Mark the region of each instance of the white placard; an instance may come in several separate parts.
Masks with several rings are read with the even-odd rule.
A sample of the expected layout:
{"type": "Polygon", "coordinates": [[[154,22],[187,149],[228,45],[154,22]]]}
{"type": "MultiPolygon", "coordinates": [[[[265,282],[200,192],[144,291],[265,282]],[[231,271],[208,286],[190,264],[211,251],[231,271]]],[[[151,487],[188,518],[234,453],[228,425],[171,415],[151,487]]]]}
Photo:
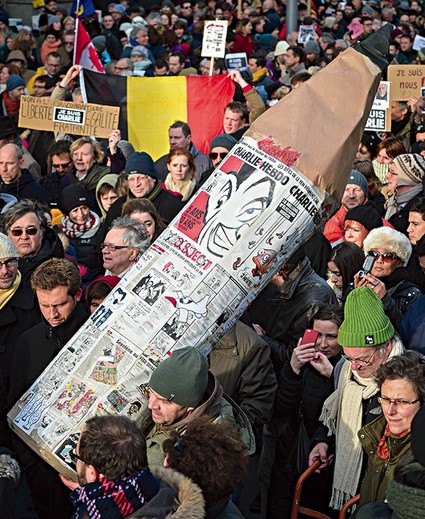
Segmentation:
{"type": "Polygon", "coordinates": [[[225,20],[215,20],[211,21],[205,22],[203,39],[202,50],[202,57],[209,57],[224,58],[225,54],[225,47],[228,22],[225,20]]]}

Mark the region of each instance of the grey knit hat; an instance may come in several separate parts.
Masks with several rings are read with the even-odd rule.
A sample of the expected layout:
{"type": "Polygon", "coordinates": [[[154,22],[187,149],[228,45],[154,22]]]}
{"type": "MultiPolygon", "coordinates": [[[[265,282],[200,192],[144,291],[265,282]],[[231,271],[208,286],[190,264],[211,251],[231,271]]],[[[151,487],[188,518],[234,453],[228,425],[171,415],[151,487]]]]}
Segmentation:
{"type": "Polygon", "coordinates": [[[216,147],[222,147],[230,151],[238,141],[235,138],[230,135],[224,134],[223,134],[216,136],[211,142],[210,147],[210,151],[211,151],[216,147]]]}
{"type": "Polygon", "coordinates": [[[393,162],[397,170],[398,176],[398,180],[397,185],[415,185],[421,183],[425,173],[425,159],[421,155],[412,153],[413,154],[403,154],[396,157],[393,162]]]}
{"type": "Polygon", "coordinates": [[[208,379],[208,365],[206,360],[199,350],[193,347],[187,347],[181,349],[175,350],[170,357],[166,358],[152,373],[149,383],[150,387],[163,398],[171,402],[176,403],[184,407],[196,407],[203,399],[207,387],[208,379]]]}
{"type": "Polygon", "coordinates": [[[366,287],[358,287],[349,294],[344,305],[344,320],[339,329],[338,336],[338,342],[341,346],[355,348],[379,346],[392,338],[395,332],[393,325],[385,313],[382,302],[372,289],[366,287]]]}
{"type": "Polygon", "coordinates": [[[366,256],[370,250],[380,248],[393,253],[401,260],[404,266],[406,266],[410,258],[412,251],[412,247],[408,238],[400,232],[387,226],[383,226],[372,230],[367,236],[364,241],[363,246],[365,254],[366,256]]]}
{"type": "Polygon", "coordinates": [[[4,234],[0,232],[0,259],[13,258],[18,258],[19,256],[18,252],[14,244],[10,238],[4,234]]]}
{"type": "Polygon", "coordinates": [[[353,184],[358,185],[363,191],[366,199],[368,195],[368,185],[366,177],[358,171],[353,169],[351,172],[347,181],[347,184],[353,184]]]}

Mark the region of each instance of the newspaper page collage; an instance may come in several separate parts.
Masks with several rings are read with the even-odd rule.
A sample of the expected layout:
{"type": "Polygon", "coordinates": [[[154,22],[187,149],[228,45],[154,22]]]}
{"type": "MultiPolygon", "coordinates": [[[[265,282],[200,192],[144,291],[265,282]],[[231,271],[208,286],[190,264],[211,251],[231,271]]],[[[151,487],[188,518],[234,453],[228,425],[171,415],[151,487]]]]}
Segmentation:
{"type": "Polygon", "coordinates": [[[227,331],[283,263],[313,232],[324,195],[306,177],[259,149],[255,139],[247,137],[236,145],[214,173],[102,304],[9,413],[9,421],[17,434],[61,473],[71,478],[74,470],[69,453],[76,444],[85,420],[94,414],[119,413],[139,421],[147,405],[149,375],[167,354],[180,347],[193,346],[207,353],[223,333],[227,331]]]}

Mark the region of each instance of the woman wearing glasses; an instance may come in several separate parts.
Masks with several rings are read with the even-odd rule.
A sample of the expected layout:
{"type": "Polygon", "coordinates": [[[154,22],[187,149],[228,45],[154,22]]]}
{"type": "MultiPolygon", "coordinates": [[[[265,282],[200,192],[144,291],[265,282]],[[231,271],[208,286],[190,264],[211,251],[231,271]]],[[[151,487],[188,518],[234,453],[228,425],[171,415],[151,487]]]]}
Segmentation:
{"type": "Polygon", "coordinates": [[[414,284],[409,281],[406,267],[412,251],[411,244],[405,235],[388,227],[373,229],[364,240],[364,249],[365,255],[373,256],[375,260],[371,272],[361,278],[358,273],[355,277],[355,287],[366,286],[372,289],[382,301],[385,311],[392,321],[395,327],[399,329],[400,320],[412,302],[422,296],[421,291],[414,284]]]}
{"type": "Polygon", "coordinates": [[[368,463],[366,473],[360,491],[362,503],[374,501],[384,501],[389,481],[393,478],[394,469],[397,462],[410,448],[410,427],[414,417],[425,401],[425,360],[418,352],[408,351],[401,355],[394,357],[380,367],[375,376],[380,392],[378,399],[381,405],[383,414],[362,428],[357,434],[368,457],[368,463]]]}

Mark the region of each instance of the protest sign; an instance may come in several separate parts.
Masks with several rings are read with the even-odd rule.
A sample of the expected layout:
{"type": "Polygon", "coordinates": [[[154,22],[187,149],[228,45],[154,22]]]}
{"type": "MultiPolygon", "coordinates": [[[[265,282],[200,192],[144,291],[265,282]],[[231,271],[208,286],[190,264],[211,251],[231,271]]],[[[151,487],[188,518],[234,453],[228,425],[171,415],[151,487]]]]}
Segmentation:
{"type": "Polygon", "coordinates": [[[377,48],[374,62],[362,53],[362,45],[344,51],[326,68],[258,118],[245,135],[137,263],[16,404],[8,415],[10,425],[23,440],[63,474],[75,478],[74,467],[69,453],[75,444],[87,418],[95,414],[122,414],[144,425],[149,395],[148,386],[151,373],[162,359],[176,349],[192,345],[206,354],[222,335],[233,327],[237,319],[293,253],[313,233],[323,214],[327,215],[333,208],[323,202],[328,194],[340,196],[345,185],[385,62],[378,57],[386,54],[382,41],[371,38],[371,49],[377,48]]]}
{"type": "Polygon", "coordinates": [[[53,101],[48,98],[42,98],[31,96],[22,96],[19,115],[19,126],[23,128],[67,133],[86,136],[102,137],[106,138],[110,135],[111,131],[118,128],[119,116],[119,107],[59,101],[53,101]]]}
{"type": "Polygon", "coordinates": [[[419,97],[421,94],[421,87],[425,86],[425,65],[405,65],[396,64],[388,66],[388,80],[391,84],[390,100],[407,100],[412,97],[419,97]]]}
{"type": "Polygon", "coordinates": [[[248,61],[246,53],[232,53],[230,54],[226,54],[225,59],[226,69],[231,70],[237,69],[244,72],[247,68],[248,61]]]}
{"type": "Polygon", "coordinates": [[[228,22],[225,20],[213,20],[205,22],[202,47],[202,57],[209,57],[224,58],[225,54],[225,47],[228,22]]]}
{"type": "Polygon", "coordinates": [[[422,36],[416,35],[414,39],[413,45],[412,49],[418,51],[421,49],[425,47],[425,38],[422,36]]]}
{"type": "Polygon", "coordinates": [[[297,40],[299,44],[304,44],[309,41],[314,39],[315,34],[315,26],[313,25],[301,25],[299,29],[299,32],[297,40]]]}
{"type": "Polygon", "coordinates": [[[390,82],[386,81],[381,81],[379,84],[367,122],[365,127],[365,131],[390,131],[391,127],[391,115],[389,99],[390,99],[390,82]]]}

